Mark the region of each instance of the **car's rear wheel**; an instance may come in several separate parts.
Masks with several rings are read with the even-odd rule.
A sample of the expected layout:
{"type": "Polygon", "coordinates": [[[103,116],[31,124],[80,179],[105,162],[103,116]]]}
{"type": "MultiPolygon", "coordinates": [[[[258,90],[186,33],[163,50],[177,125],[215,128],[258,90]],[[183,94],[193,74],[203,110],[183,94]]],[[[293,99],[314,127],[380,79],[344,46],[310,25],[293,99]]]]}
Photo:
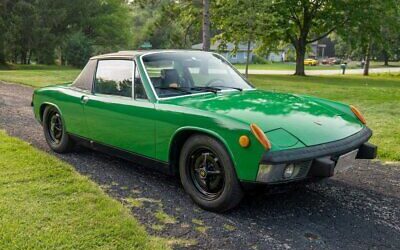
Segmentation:
{"type": "Polygon", "coordinates": [[[73,147],[73,142],[65,131],[65,127],[63,123],[63,120],[59,111],[55,107],[51,106],[47,106],[44,111],[43,116],[43,128],[46,141],[52,150],[58,153],[66,153],[71,151],[73,147]]]}
{"type": "Polygon", "coordinates": [[[244,195],[239,182],[231,159],[225,148],[220,142],[213,138],[205,135],[194,135],[187,140],[182,149],[180,156],[180,164],[179,168],[181,181],[185,190],[190,196],[194,202],[204,209],[217,212],[221,212],[226,211],[236,206],[241,200],[244,195]]]}

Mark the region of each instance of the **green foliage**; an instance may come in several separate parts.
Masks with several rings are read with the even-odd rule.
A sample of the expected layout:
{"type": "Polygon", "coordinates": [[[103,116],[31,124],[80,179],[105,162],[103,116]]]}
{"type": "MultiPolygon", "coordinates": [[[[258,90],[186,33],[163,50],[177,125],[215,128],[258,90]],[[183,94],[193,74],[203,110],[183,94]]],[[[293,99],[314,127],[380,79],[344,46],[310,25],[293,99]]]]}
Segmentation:
{"type": "Polygon", "coordinates": [[[391,55],[393,57],[398,52],[398,45],[400,37],[399,28],[400,30],[400,0],[394,0],[376,1],[368,0],[359,0],[360,6],[356,11],[352,12],[352,21],[350,25],[338,29],[337,47],[340,53],[346,56],[351,57],[357,56],[359,59],[364,58],[368,60],[373,57],[382,54],[388,59],[391,55]]]}
{"type": "Polygon", "coordinates": [[[266,59],[260,56],[256,55],[253,56],[253,62],[251,63],[258,64],[267,64],[268,62],[266,59]]]}
{"type": "Polygon", "coordinates": [[[220,32],[215,38],[222,41],[222,46],[228,42],[231,42],[237,45],[242,42],[265,40],[265,33],[272,33],[271,28],[275,26],[275,17],[267,11],[271,9],[272,1],[242,0],[219,0],[215,2],[213,17],[213,21],[220,32]]]}
{"type": "Polygon", "coordinates": [[[87,0],[83,1],[77,0],[66,1],[62,0],[26,0],[4,1],[0,2],[0,29],[3,35],[0,44],[0,58],[3,50],[5,59],[14,63],[19,62],[23,64],[30,63],[32,59],[38,63],[47,64],[53,64],[55,59],[59,59],[63,62],[65,58],[65,49],[70,37],[79,32],[81,32],[87,38],[92,49],[95,53],[106,52],[128,46],[131,35],[130,22],[131,14],[127,4],[122,0],[87,0]]]}
{"type": "Polygon", "coordinates": [[[67,40],[65,51],[65,56],[68,63],[69,64],[76,67],[81,68],[86,64],[92,53],[92,48],[89,40],[82,32],[78,32],[74,34],[67,40]]]}
{"type": "Polygon", "coordinates": [[[304,62],[306,50],[308,45],[325,37],[335,30],[339,26],[341,26],[348,22],[349,13],[358,8],[357,4],[359,0],[354,0],[350,1],[344,0],[318,0],[314,1],[280,0],[274,2],[272,10],[278,21],[276,22],[277,26],[276,29],[281,29],[283,33],[282,37],[277,36],[277,39],[282,40],[287,43],[292,44],[296,51],[296,75],[304,75],[304,62]]]}
{"type": "MultiPolygon", "coordinates": [[[[215,38],[215,40],[219,40],[221,43],[220,47],[225,47],[228,42],[235,44],[235,53],[238,48],[239,44],[243,42],[247,44],[247,48],[251,49],[251,44],[255,41],[270,41],[270,35],[276,30],[271,27],[276,27],[275,23],[276,19],[267,11],[271,9],[272,1],[244,0],[217,0],[214,7],[213,20],[216,25],[216,28],[221,31],[215,38]],[[265,36],[267,32],[269,35],[265,36]]],[[[246,67],[246,76],[248,72],[246,67]]],[[[247,64],[250,63],[248,59],[247,64]]],[[[263,43],[265,46],[266,42],[263,43]]],[[[271,43],[267,45],[272,45],[271,43]]],[[[249,55],[247,57],[249,60],[249,55]]]]}
{"type": "Polygon", "coordinates": [[[131,5],[133,16],[133,27],[135,36],[133,38],[133,42],[134,48],[138,48],[145,42],[150,42],[155,49],[182,48],[189,48],[194,43],[199,42],[200,24],[201,22],[199,5],[190,1],[151,0],[143,0],[139,1],[134,1],[131,5]]]}
{"type": "MultiPolygon", "coordinates": [[[[5,26],[5,11],[6,11],[4,2],[2,1],[0,1],[0,34],[5,34],[6,27],[5,26]]],[[[4,65],[6,63],[5,52],[5,43],[4,38],[2,39],[0,39],[0,65],[4,65]]]]}
{"type": "MultiPolygon", "coordinates": [[[[14,0],[1,0],[0,5],[0,32],[3,38],[0,42],[0,63],[5,61],[29,63],[33,60],[39,63],[51,64],[56,60],[66,61],[67,45],[72,35],[81,32],[88,40],[93,54],[113,51],[123,48],[138,49],[145,42],[151,43],[153,48],[190,48],[194,43],[201,43],[203,0],[182,0],[178,1],[164,0],[137,0],[133,1],[115,0],[14,0]]],[[[372,57],[388,58],[400,58],[400,50],[398,43],[400,36],[399,0],[376,1],[372,0],[307,0],[303,1],[293,0],[262,1],[250,0],[211,0],[211,36],[222,41],[222,47],[229,42],[236,44],[252,42],[252,46],[256,47],[254,52],[259,55],[264,55],[271,51],[287,48],[289,44],[294,50],[291,56],[297,58],[298,74],[304,69],[303,60],[311,43],[333,32],[337,32],[337,48],[340,55],[352,57],[364,57],[368,46],[372,57]]]]}

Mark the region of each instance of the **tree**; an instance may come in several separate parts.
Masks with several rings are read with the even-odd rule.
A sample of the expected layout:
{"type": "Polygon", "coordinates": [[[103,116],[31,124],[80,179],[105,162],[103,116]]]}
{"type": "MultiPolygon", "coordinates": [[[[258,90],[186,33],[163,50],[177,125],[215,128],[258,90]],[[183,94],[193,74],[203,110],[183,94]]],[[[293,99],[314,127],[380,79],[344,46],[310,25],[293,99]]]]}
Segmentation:
{"type": "Polygon", "coordinates": [[[400,27],[399,0],[388,0],[382,1],[366,0],[362,0],[361,5],[363,8],[358,8],[357,15],[354,15],[351,26],[343,27],[338,30],[339,34],[349,43],[352,48],[358,48],[365,62],[363,75],[369,75],[370,61],[372,56],[378,52],[388,53],[389,49],[398,47],[398,39],[397,35],[400,27]]]}
{"type": "Polygon", "coordinates": [[[389,59],[394,57],[398,53],[400,48],[399,44],[400,38],[400,32],[399,34],[400,26],[400,0],[389,0],[382,3],[385,15],[383,17],[381,13],[380,15],[381,22],[380,23],[380,30],[379,34],[381,37],[379,44],[380,49],[378,52],[383,59],[385,66],[389,66],[389,59]]]}
{"type": "Polygon", "coordinates": [[[2,35],[2,39],[0,43],[0,60],[3,54],[5,60],[10,60],[14,62],[29,63],[32,58],[39,63],[51,64],[55,62],[56,55],[56,51],[64,52],[66,40],[74,33],[82,31],[84,35],[88,38],[96,53],[106,52],[127,46],[131,37],[130,20],[131,16],[130,11],[124,0],[72,0],[68,1],[62,0],[0,0],[0,30],[2,35]]]}
{"type": "Polygon", "coordinates": [[[81,32],[77,32],[70,37],[67,42],[65,50],[65,56],[68,63],[70,65],[81,68],[86,64],[92,53],[92,48],[89,39],[81,32]]]}
{"type": "Polygon", "coordinates": [[[202,38],[200,34],[202,29],[201,27],[202,5],[201,1],[193,1],[185,0],[181,1],[159,0],[141,0],[130,3],[133,15],[133,27],[135,35],[133,43],[136,48],[145,42],[149,41],[152,44],[153,48],[190,48],[192,43],[200,42],[202,38]]]}
{"type": "Polygon", "coordinates": [[[210,13],[210,0],[203,0],[203,14],[202,33],[203,49],[204,51],[208,51],[210,50],[211,42],[211,35],[210,28],[211,30],[210,13]]]}
{"type": "Polygon", "coordinates": [[[10,34],[12,34],[12,38],[10,45],[12,47],[15,60],[20,59],[20,64],[26,64],[30,63],[30,61],[34,47],[35,39],[35,30],[33,27],[37,24],[38,18],[35,7],[33,1],[17,1],[14,6],[13,11],[14,15],[10,18],[9,27],[10,34]]]}
{"type": "Polygon", "coordinates": [[[341,26],[348,22],[350,18],[349,12],[359,7],[356,0],[351,1],[345,0],[279,0],[274,2],[272,10],[278,20],[276,29],[283,29],[284,35],[281,39],[293,45],[296,51],[296,68],[295,75],[303,76],[305,75],[304,66],[304,62],[306,51],[308,45],[327,36],[341,26]]]}
{"type": "MultiPolygon", "coordinates": [[[[0,1],[0,34],[5,34],[6,26],[5,18],[6,8],[4,1],[0,1]]],[[[0,39],[0,65],[3,64],[5,64],[5,53],[4,48],[5,44],[4,38],[2,39],[0,39]]]]}
{"type": "Polygon", "coordinates": [[[261,46],[271,41],[272,40],[266,38],[272,37],[273,29],[272,23],[275,22],[275,18],[267,11],[271,6],[271,1],[245,0],[218,0],[215,4],[213,21],[220,32],[215,38],[221,41],[221,45],[222,47],[226,46],[226,43],[230,42],[235,44],[235,54],[239,44],[246,43],[247,47],[247,57],[245,75],[248,76],[248,67],[250,60],[250,54],[252,46],[257,42],[261,46]]]}

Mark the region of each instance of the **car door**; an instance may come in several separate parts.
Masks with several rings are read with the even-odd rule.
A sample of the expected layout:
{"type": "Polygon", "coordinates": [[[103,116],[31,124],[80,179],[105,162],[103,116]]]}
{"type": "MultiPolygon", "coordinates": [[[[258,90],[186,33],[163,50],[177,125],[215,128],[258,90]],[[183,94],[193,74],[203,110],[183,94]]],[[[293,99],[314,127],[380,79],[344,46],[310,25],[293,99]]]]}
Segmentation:
{"type": "Polygon", "coordinates": [[[91,93],[93,80],[97,62],[94,60],[89,60],[89,61],[78,77],[76,79],[68,88],[64,88],[60,90],[64,93],[63,98],[60,98],[57,104],[61,110],[66,126],[67,131],[68,133],[82,137],[87,137],[87,126],[86,121],[84,115],[84,97],[91,93]]]}
{"type": "Polygon", "coordinates": [[[138,154],[144,156],[154,158],[155,154],[155,124],[154,117],[155,113],[154,104],[147,99],[145,91],[141,82],[135,84],[135,88],[131,88],[134,77],[135,62],[131,60],[114,59],[98,60],[93,89],[91,94],[85,97],[84,113],[87,121],[89,138],[94,141],[102,144],[138,154]]]}

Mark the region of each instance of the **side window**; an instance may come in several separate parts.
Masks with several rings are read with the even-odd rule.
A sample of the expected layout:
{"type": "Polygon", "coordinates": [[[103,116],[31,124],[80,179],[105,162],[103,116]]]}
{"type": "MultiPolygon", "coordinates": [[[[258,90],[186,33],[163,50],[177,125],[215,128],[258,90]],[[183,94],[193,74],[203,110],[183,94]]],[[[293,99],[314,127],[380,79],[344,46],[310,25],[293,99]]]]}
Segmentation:
{"type": "Polygon", "coordinates": [[[134,91],[135,99],[148,99],[146,93],[145,89],[144,88],[143,83],[140,76],[138,69],[138,67],[136,66],[134,82],[134,91]]]}
{"type": "Polygon", "coordinates": [[[132,86],[133,66],[133,62],[128,60],[100,60],[98,63],[95,81],[95,93],[128,97],[132,97],[132,86]]]}
{"type": "Polygon", "coordinates": [[[93,80],[94,76],[94,73],[96,69],[97,61],[95,60],[90,60],[80,74],[73,83],[72,86],[83,90],[91,91],[92,87],[93,80]]]}

